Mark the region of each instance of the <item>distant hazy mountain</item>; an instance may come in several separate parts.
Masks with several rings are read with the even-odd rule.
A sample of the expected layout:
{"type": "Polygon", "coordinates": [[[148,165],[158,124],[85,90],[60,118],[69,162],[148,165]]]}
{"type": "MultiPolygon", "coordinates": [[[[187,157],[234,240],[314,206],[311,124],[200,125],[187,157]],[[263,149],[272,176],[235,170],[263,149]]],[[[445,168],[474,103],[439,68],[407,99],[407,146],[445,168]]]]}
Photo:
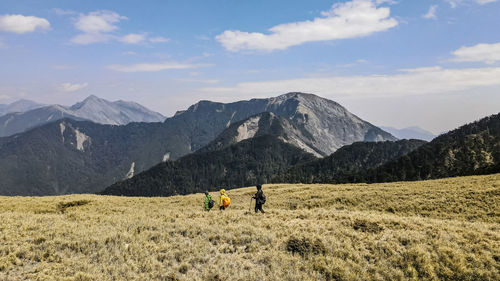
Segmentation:
{"type": "Polygon", "coordinates": [[[423,140],[430,141],[436,137],[434,134],[419,127],[415,126],[399,129],[392,127],[381,126],[380,128],[390,133],[399,139],[419,139],[423,140]]]}
{"type": "Polygon", "coordinates": [[[84,120],[84,118],[77,117],[71,111],[64,107],[57,105],[51,105],[38,108],[26,112],[10,113],[0,117],[0,137],[13,135],[43,124],[63,118],[70,118],[76,120],[84,120]]]}
{"type": "MultiPolygon", "coordinates": [[[[216,149],[223,149],[242,140],[265,134],[271,134],[290,144],[317,155],[327,155],[344,145],[359,141],[371,141],[396,140],[393,136],[350,113],[337,103],[310,94],[290,93],[275,98],[263,99],[255,99],[226,104],[206,101],[202,101],[177,114],[161,123],[131,123],[125,126],[113,126],[84,122],[78,122],[66,119],[51,123],[20,134],[5,138],[0,138],[0,194],[19,195],[45,195],[100,191],[114,182],[133,176],[163,161],[173,160],[198,150],[216,139],[220,144],[212,143],[216,149]]],[[[91,110],[107,104],[92,96],[84,104],[78,104],[71,108],[59,108],[65,114],[75,114],[71,118],[78,118],[94,116],[105,118],[111,115],[91,115],[99,111],[91,110]]],[[[42,120],[48,120],[51,115],[44,115],[42,120]]],[[[51,120],[60,117],[55,115],[51,120]]]]}
{"type": "Polygon", "coordinates": [[[132,102],[121,101],[111,102],[92,95],[85,99],[85,100],[74,105],[69,108],[74,115],[100,124],[123,125],[133,122],[162,122],[166,119],[164,116],[156,112],[154,112],[139,104],[132,102]]]}
{"type": "Polygon", "coordinates": [[[102,124],[123,125],[133,122],[162,122],[166,118],[158,113],[152,111],[136,103],[121,101],[111,102],[94,96],[90,96],[86,99],[68,108],[60,105],[50,105],[19,113],[11,113],[0,117],[0,137],[12,135],[63,118],[71,118],[75,120],[87,120],[102,124]]]}
{"type": "Polygon", "coordinates": [[[0,116],[2,116],[9,113],[22,112],[28,111],[34,109],[41,107],[45,106],[44,105],[28,100],[22,99],[9,104],[0,104],[0,116]]]}
{"type": "Polygon", "coordinates": [[[206,152],[199,152],[185,156],[173,162],[162,163],[130,179],[115,184],[105,189],[101,194],[114,195],[137,196],[166,196],[199,192],[207,190],[215,190],[222,187],[229,189],[268,182],[272,177],[285,171],[291,166],[313,160],[315,157],[292,145],[285,143],[274,136],[266,135],[243,140],[222,150],[206,152]]]}

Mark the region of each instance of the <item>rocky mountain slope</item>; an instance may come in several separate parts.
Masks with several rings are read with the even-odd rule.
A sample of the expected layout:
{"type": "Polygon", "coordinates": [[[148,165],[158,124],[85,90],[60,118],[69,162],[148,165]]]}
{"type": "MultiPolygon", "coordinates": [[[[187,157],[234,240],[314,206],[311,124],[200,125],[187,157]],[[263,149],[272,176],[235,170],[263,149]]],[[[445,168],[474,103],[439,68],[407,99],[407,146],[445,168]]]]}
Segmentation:
{"type": "Polygon", "coordinates": [[[202,152],[220,150],[229,146],[251,138],[267,135],[275,136],[286,143],[289,143],[300,148],[306,152],[313,154],[317,157],[321,157],[321,151],[313,145],[314,139],[310,133],[303,128],[297,125],[292,121],[283,117],[280,117],[270,112],[264,112],[259,114],[252,116],[247,119],[233,123],[206,146],[197,151],[202,152]]]}
{"type": "Polygon", "coordinates": [[[32,110],[21,112],[10,113],[0,117],[0,137],[13,135],[44,124],[64,118],[70,118],[76,120],[88,120],[96,123],[116,125],[124,125],[133,122],[161,122],[165,120],[165,117],[158,113],[152,111],[136,103],[121,101],[111,102],[94,96],[90,96],[86,99],[70,107],[66,107],[58,105],[52,105],[40,107],[32,110]]]}
{"type": "Polygon", "coordinates": [[[266,135],[247,139],[218,151],[200,152],[184,156],[176,161],[161,163],[146,171],[137,175],[130,179],[116,183],[104,190],[101,194],[112,195],[139,196],[167,196],[179,194],[187,194],[209,190],[213,191],[223,187],[228,189],[268,182],[272,177],[285,171],[291,166],[313,160],[314,156],[292,145],[286,143],[273,136],[266,135]]]}
{"type": "Polygon", "coordinates": [[[189,131],[190,137],[193,141],[192,145],[193,151],[200,148],[216,138],[218,134],[235,122],[247,119],[251,116],[264,112],[270,112],[280,117],[287,119],[305,132],[311,136],[311,143],[320,154],[326,156],[343,146],[358,141],[374,141],[397,140],[394,136],[363,120],[348,111],[336,102],[312,94],[298,93],[289,93],[277,97],[266,99],[254,99],[247,101],[241,101],[227,104],[207,101],[201,101],[190,107],[185,111],[179,112],[170,121],[175,122],[189,131]]]}

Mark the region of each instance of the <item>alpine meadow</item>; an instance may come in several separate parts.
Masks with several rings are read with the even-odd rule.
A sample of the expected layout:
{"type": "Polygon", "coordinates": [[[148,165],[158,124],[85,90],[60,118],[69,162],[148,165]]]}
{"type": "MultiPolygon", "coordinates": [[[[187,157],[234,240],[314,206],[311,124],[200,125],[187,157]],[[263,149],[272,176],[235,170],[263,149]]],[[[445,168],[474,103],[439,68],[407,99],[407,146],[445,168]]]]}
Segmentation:
{"type": "Polygon", "coordinates": [[[500,281],[500,13],[500,0],[396,0],[235,1],[231,0],[135,1],[0,0],[0,281],[387,281],[500,281]]]}
{"type": "Polygon", "coordinates": [[[230,208],[224,212],[203,212],[202,207],[202,194],[161,198],[122,197],[87,195],[75,195],[55,197],[1,197],[0,276],[1,280],[498,280],[500,276],[500,174],[452,178],[439,180],[382,184],[310,185],[263,185],[268,198],[265,217],[249,211],[249,199],[255,188],[243,188],[229,191],[232,201],[230,208]]]}

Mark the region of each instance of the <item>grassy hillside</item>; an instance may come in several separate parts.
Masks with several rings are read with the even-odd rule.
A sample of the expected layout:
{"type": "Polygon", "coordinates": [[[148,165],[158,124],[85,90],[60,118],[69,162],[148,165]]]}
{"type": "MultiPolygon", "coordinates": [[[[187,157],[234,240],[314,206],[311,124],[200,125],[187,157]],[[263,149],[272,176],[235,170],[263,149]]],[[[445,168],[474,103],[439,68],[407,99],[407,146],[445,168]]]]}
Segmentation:
{"type": "Polygon", "coordinates": [[[264,190],[268,199],[265,215],[249,213],[249,197],[255,192],[255,188],[231,189],[232,206],[224,212],[214,211],[207,213],[202,211],[203,194],[162,198],[142,198],[81,195],[54,197],[0,197],[0,280],[409,280],[500,280],[500,173],[495,175],[454,178],[429,181],[380,184],[324,185],[265,185],[264,190]]]}

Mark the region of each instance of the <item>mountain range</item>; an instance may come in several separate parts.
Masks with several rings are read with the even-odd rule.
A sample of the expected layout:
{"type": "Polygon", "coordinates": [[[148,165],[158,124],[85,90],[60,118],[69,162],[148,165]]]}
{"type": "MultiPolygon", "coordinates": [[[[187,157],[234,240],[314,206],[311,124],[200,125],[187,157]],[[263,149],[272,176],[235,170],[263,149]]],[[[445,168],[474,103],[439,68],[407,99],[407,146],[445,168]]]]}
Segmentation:
{"type": "Polygon", "coordinates": [[[268,113],[250,117],[250,121],[236,123],[213,142],[198,152],[184,157],[176,161],[160,164],[131,178],[114,184],[104,190],[102,194],[134,196],[164,196],[197,192],[223,187],[230,188],[266,183],[344,183],[416,180],[493,173],[500,173],[500,114],[494,115],[464,126],[440,136],[428,143],[421,140],[408,140],[377,142],[358,142],[342,147],[326,158],[314,158],[303,150],[297,151],[297,146],[285,143],[281,129],[285,123],[268,113]],[[267,123],[277,119],[273,130],[267,130],[260,135],[258,129],[254,135],[239,142],[233,127],[238,129],[247,124],[267,123]]]}
{"type": "Polygon", "coordinates": [[[133,102],[119,101],[111,102],[94,96],[90,96],[83,101],[69,107],[65,107],[60,105],[51,105],[43,106],[30,101],[21,101],[12,104],[8,106],[10,113],[5,110],[6,114],[0,117],[0,137],[13,135],[44,124],[65,118],[70,118],[74,120],[88,120],[96,123],[116,125],[124,125],[133,122],[161,122],[165,120],[165,117],[158,113],[150,110],[141,105],[133,102]]]}
{"type": "Polygon", "coordinates": [[[400,129],[399,129],[392,127],[385,126],[381,126],[380,128],[390,133],[399,139],[418,139],[428,141],[430,141],[436,137],[436,135],[432,133],[417,126],[413,126],[400,129]]]}
{"type": "Polygon", "coordinates": [[[358,142],[341,148],[328,157],[319,159],[294,145],[284,142],[280,135],[264,134],[259,136],[255,136],[213,151],[214,146],[210,146],[172,162],[162,163],[129,179],[115,183],[104,190],[101,194],[127,196],[166,196],[202,192],[206,190],[212,191],[222,187],[227,189],[273,182],[280,183],[287,182],[294,183],[327,182],[330,178],[336,176],[343,179],[372,167],[376,167],[408,153],[426,142],[419,140],[408,140],[377,142],[358,142]]]}
{"type": "MultiPolygon", "coordinates": [[[[10,137],[0,138],[0,173],[3,179],[0,183],[0,194],[9,195],[50,195],[76,193],[97,192],[114,183],[142,172],[161,162],[175,160],[209,145],[200,152],[208,152],[227,148],[256,136],[272,135],[280,141],[285,142],[315,156],[327,156],[342,146],[361,141],[376,141],[397,140],[394,136],[359,118],[335,102],[311,94],[297,93],[289,93],[273,98],[242,101],[227,104],[207,101],[201,101],[161,123],[133,123],[117,126],[99,124],[65,118],[10,137]]],[[[76,111],[83,107],[77,104],[71,110],[76,111]]]]}

